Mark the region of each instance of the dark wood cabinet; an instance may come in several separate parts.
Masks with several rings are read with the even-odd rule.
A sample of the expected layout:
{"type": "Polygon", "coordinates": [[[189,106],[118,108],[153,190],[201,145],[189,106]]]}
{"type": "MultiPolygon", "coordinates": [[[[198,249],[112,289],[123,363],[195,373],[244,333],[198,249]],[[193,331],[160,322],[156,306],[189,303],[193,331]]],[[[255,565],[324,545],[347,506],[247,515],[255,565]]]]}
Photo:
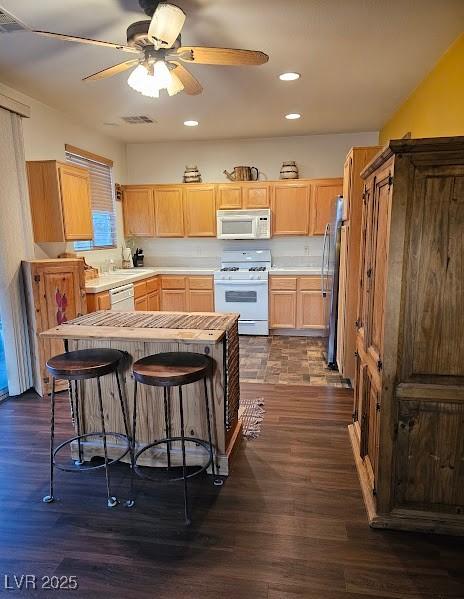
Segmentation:
{"type": "Polygon", "coordinates": [[[353,424],[349,427],[354,453],[370,523],[374,527],[459,534],[464,534],[464,338],[463,332],[464,296],[464,137],[392,141],[362,172],[365,183],[361,236],[353,424]]]}

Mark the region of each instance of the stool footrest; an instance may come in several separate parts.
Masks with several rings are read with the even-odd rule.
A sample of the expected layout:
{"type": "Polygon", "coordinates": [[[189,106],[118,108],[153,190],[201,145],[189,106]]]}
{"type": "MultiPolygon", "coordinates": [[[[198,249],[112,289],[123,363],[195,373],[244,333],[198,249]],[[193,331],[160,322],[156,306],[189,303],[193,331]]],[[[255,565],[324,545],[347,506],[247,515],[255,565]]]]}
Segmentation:
{"type": "Polygon", "coordinates": [[[66,467],[56,462],[55,458],[60,451],[65,447],[69,445],[73,442],[96,436],[105,437],[111,436],[119,439],[125,441],[126,445],[123,449],[123,453],[117,457],[108,461],[107,466],[109,466],[119,461],[128,454],[131,448],[131,441],[123,433],[109,432],[101,432],[97,431],[76,436],[66,440],[55,448],[53,452],[53,466],[61,471],[70,472],[83,472],[105,468],[105,463],[93,466],[79,467],[66,467]]]}

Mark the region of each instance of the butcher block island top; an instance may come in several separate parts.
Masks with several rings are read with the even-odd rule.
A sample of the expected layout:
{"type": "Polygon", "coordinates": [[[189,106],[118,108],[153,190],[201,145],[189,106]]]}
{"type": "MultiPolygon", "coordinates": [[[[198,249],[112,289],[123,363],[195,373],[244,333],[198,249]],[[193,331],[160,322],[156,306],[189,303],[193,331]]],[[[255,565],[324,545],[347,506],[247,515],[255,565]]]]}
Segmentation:
{"type": "Polygon", "coordinates": [[[192,342],[218,343],[222,341],[227,332],[237,324],[239,313],[197,313],[175,312],[143,312],[98,311],[84,315],[42,333],[43,337],[70,339],[97,338],[148,341],[163,341],[168,340],[181,341],[185,343],[192,342]]]}
{"type": "MultiPolygon", "coordinates": [[[[241,437],[241,423],[238,419],[239,397],[239,362],[238,313],[141,312],[98,311],[84,315],[44,332],[40,336],[44,342],[63,340],[68,350],[106,347],[123,351],[126,357],[122,360],[120,370],[124,384],[123,393],[128,413],[132,419],[133,409],[133,392],[132,363],[143,357],[162,352],[195,352],[209,355],[214,361],[213,374],[209,385],[214,423],[214,433],[220,474],[227,475],[229,470],[229,460],[241,437]]],[[[138,395],[137,418],[137,443],[141,447],[165,436],[163,392],[161,388],[145,387],[138,395]]],[[[186,421],[185,426],[191,435],[203,439],[208,438],[202,381],[183,387],[186,421]]],[[[95,381],[80,381],[78,397],[82,423],[82,434],[101,430],[95,381]]],[[[124,425],[117,399],[117,381],[110,375],[101,379],[107,431],[124,433],[124,425]]],[[[163,445],[147,453],[141,465],[166,466],[166,452],[163,445]]],[[[91,440],[84,442],[84,456],[86,460],[103,454],[99,442],[91,440]]],[[[201,465],[208,457],[197,447],[189,447],[187,453],[188,464],[201,465]]],[[[178,396],[175,388],[172,393],[172,427],[174,436],[179,434],[178,396]]],[[[115,456],[121,453],[120,442],[115,438],[110,444],[109,450],[115,456]]]]}

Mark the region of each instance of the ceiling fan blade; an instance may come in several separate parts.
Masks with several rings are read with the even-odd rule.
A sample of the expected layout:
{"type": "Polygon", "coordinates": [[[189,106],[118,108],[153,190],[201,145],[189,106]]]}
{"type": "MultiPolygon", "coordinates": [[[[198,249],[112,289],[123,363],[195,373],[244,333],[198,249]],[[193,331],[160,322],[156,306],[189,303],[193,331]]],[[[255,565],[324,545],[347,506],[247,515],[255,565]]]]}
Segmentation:
{"type": "Polygon", "coordinates": [[[185,62],[193,62],[198,64],[221,65],[260,65],[268,62],[269,56],[263,52],[250,50],[222,48],[198,47],[188,47],[184,46],[179,48],[176,52],[179,58],[185,62]]]}
{"type": "Polygon", "coordinates": [[[64,41],[76,42],[86,44],[107,47],[132,53],[139,53],[140,51],[136,48],[131,47],[124,44],[117,44],[109,42],[87,38],[51,32],[42,31],[36,30],[32,30],[32,32],[40,35],[57,39],[64,41]]]}
{"type": "Polygon", "coordinates": [[[184,66],[179,63],[175,61],[169,61],[171,62],[176,65],[176,66],[173,72],[178,78],[184,86],[184,91],[189,95],[196,95],[200,94],[203,90],[202,86],[197,80],[184,66]]]}
{"type": "Polygon", "coordinates": [[[125,71],[138,64],[140,60],[136,59],[132,59],[105,69],[83,78],[83,81],[92,80],[97,80],[107,78],[125,71]]]}
{"type": "Polygon", "coordinates": [[[148,32],[148,37],[154,45],[156,49],[165,48],[171,48],[179,35],[185,22],[186,16],[184,12],[180,7],[163,2],[160,2],[157,7],[153,15],[148,32]]]}

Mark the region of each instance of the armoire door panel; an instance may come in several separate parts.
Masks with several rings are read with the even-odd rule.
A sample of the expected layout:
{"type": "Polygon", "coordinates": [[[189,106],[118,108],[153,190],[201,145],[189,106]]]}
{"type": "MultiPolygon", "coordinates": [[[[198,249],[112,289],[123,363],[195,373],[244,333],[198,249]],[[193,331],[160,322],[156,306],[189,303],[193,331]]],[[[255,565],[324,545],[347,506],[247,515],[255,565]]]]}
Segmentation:
{"type": "Polygon", "coordinates": [[[407,304],[407,322],[411,325],[409,342],[415,350],[405,352],[407,376],[427,380],[435,376],[457,377],[454,383],[461,384],[464,373],[464,335],[455,335],[456,326],[462,321],[464,312],[464,171],[461,167],[461,176],[455,176],[456,168],[447,173],[441,167],[439,175],[432,170],[416,169],[413,214],[421,214],[421,219],[415,219],[410,242],[411,246],[408,274],[408,296],[417,298],[413,305],[407,304]]]}

